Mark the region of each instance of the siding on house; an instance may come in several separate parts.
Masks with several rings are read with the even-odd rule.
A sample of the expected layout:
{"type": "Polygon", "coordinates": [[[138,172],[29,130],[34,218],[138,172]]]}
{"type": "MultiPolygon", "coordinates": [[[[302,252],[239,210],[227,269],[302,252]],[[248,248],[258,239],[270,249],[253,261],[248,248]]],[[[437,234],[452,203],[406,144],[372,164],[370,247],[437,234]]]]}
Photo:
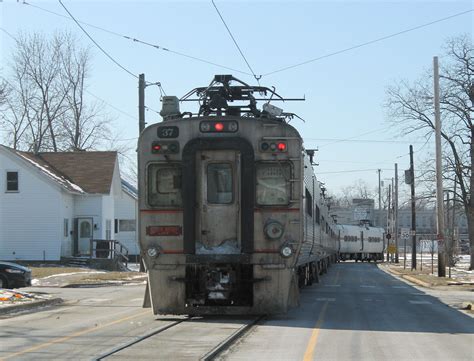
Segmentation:
{"type": "MultiPolygon", "coordinates": [[[[133,220],[135,223],[135,231],[131,231],[127,232],[121,231],[119,227],[116,234],[115,232],[115,239],[119,241],[127,247],[130,255],[137,255],[140,253],[138,244],[136,236],[137,224],[137,199],[132,196],[124,191],[122,191],[121,196],[117,197],[115,201],[115,218],[119,223],[121,219],[122,220],[133,220]]],[[[120,225],[118,223],[118,228],[120,225]]]]}
{"type": "MultiPolygon", "coordinates": [[[[93,219],[93,239],[106,239],[101,235],[103,234],[105,235],[104,227],[102,227],[103,218],[102,216],[102,195],[77,195],[73,197],[75,198],[74,211],[75,218],[92,217],[93,219]]],[[[75,229],[74,232],[78,232],[75,229]]]]}
{"type": "Polygon", "coordinates": [[[61,202],[59,186],[52,183],[37,170],[31,168],[19,159],[5,154],[0,154],[0,216],[2,223],[0,230],[0,259],[7,260],[54,260],[59,259],[61,251],[60,235],[62,230],[62,221],[59,221],[61,211],[59,206],[61,202]],[[6,171],[18,171],[19,177],[19,192],[6,192],[6,171]]]}
{"type": "MultiPolygon", "coordinates": [[[[126,191],[123,190],[116,152],[93,152],[43,153],[37,154],[22,152],[0,145],[0,259],[9,260],[37,260],[58,261],[62,257],[75,256],[77,231],[75,222],[77,218],[92,218],[92,238],[97,239],[116,239],[123,242],[130,250],[132,254],[139,254],[135,240],[135,232],[114,233],[114,222],[117,218],[135,220],[136,199],[133,186],[128,185],[126,191]],[[7,171],[19,172],[19,192],[7,192],[7,171]],[[110,226],[110,234],[106,233],[110,226]]],[[[84,238],[82,240],[80,252],[84,251],[84,238]]]]}

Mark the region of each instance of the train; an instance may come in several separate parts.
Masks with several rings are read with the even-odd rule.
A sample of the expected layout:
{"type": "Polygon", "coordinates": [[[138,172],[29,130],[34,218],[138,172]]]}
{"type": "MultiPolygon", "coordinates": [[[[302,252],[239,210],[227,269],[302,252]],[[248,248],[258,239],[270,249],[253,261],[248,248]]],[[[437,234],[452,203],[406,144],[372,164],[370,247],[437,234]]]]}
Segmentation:
{"type": "Polygon", "coordinates": [[[329,265],[338,260],[339,238],[329,211],[329,202],[324,185],[317,180],[313,167],[314,150],[304,148],[302,136],[288,121],[297,116],[274,105],[276,100],[285,100],[272,89],[261,86],[252,86],[230,75],[216,75],[209,86],[195,88],[181,98],[166,95],[162,100],[162,121],[148,126],[141,133],[138,141],[139,243],[148,278],[143,307],[151,307],[154,314],[202,315],[229,314],[241,315],[286,313],[290,307],[298,305],[300,288],[318,281],[329,265]],[[181,112],[180,104],[196,100],[199,104],[198,112],[181,112]],[[257,106],[257,101],[264,101],[261,110],[257,106]]]}
{"type": "Polygon", "coordinates": [[[386,247],[384,240],[385,240],[385,229],[380,227],[374,227],[362,221],[359,225],[345,225],[339,224],[335,227],[338,235],[340,248],[339,249],[339,257],[341,261],[352,260],[356,262],[361,261],[383,261],[384,252],[386,247]]]}

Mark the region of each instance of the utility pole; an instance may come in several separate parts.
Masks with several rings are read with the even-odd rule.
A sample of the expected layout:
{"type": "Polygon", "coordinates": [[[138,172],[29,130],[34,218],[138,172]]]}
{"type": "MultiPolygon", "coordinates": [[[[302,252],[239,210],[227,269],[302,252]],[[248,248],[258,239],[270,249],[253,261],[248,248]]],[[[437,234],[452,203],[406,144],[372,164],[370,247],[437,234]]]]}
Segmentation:
{"type": "Polygon", "coordinates": [[[378,213],[377,222],[377,226],[381,227],[381,220],[382,216],[381,211],[381,169],[379,169],[377,170],[378,174],[378,213]]]}
{"type": "Polygon", "coordinates": [[[144,130],[145,126],[145,85],[145,75],[143,74],[139,74],[138,93],[138,98],[139,102],[138,106],[139,110],[139,135],[144,130]]]}
{"type": "Polygon", "coordinates": [[[411,145],[409,146],[410,152],[410,164],[411,186],[411,200],[412,222],[411,232],[412,236],[412,261],[411,270],[416,269],[416,221],[415,198],[415,180],[414,173],[413,150],[413,146],[411,145]]]}
{"type": "MultiPolygon", "coordinates": [[[[387,219],[387,232],[390,234],[392,234],[391,225],[392,224],[391,219],[392,218],[391,213],[391,184],[389,184],[388,191],[388,200],[387,219]]],[[[387,261],[392,260],[393,262],[393,256],[390,256],[389,252],[387,251],[387,261]]],[[[389,246],[391,241],[389,238],[387,246],[389,246]]],[[[390,247],[388,247],[387,250],[390,249],[390,247]]]]}
{"type": "Polygon", "coordinates": [[[444,220],[443,193],[442,173],[441,134],[440,103],[439,80],[439,73],[438,58],[436,55],[433,59],[434,77],[434,97],[435,119],[435,131],[436,153],[436,188],[437,210],[437,224],[438,246],[438,277],[446,277],[446,267],[445,244],[444,234],[445,226],[444,220]]]}
{"type": "MultiPolygon", "coordinates": [[[[138,102],[139,124],[139,134],[140,136],[145,127],[145,74],[139,74],[138,89],[138,102]]],[[[144,264],[140,256],[140,272],[146,272],[144,264]]],[[[140,188],[140,179],[137,179],[137,183],[138,193],[140,195],[142,191],[140,188]]],[[[137,152],[137,162],[139,168],[141,163],[140,156],[140,152],[137,152]]],[[[138,229],[140,229],[140,224],[138,224],[138,229]]],[[[140,221],[140,217],[138,217],[139,223],[140,221]]],[[[148,285],[147,288],[148,290],[148,285]]]]}
{"type": "Polygon", "coordinates": [[[398,165],[399,164],[395,163],[395,174],[394,195],[394,201],[393,199],[394,207],[394,229],[395,227],[394,233],[396,250],[395,257],[395,263],[399,263],[399,249],[398,240],[399,242],[398,236],[399,232],[398,231],[398,165]]]}

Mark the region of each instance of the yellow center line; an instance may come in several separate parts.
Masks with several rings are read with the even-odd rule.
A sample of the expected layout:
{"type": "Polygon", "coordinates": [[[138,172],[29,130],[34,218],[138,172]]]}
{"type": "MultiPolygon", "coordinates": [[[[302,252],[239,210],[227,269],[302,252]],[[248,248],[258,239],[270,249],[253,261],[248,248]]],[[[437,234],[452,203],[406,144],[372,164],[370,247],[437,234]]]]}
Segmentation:
{"type": "Polygon", "coordinates": [[[56,338],[48,342],[42,343],[38,345],[29,348],[9,355],[4,357],[0,358],[0,361],[6,360],[11,358],[17,356],[32,352],[37,350],[42,349],[51,345],[63,342],[75,337],[81,336],[81,335],[107,327],[122,322],[141,316],[151,312],[149,310],[142,312],[135,315],[125,317],[105,324],[79,331],[68,336],[56,338]]]}
{"type": "Polygon", "coordinates": [[[312,334],[308,343],[306,351],[304,355],[304,361],[312,361],[314,352],[316,346],[319,333],[321,327],[324,321],[324,318],[326,310],[328,305],[328,301],[326,301],[323,306],[319,315],[319,317],[313,330],[312,334]]]}

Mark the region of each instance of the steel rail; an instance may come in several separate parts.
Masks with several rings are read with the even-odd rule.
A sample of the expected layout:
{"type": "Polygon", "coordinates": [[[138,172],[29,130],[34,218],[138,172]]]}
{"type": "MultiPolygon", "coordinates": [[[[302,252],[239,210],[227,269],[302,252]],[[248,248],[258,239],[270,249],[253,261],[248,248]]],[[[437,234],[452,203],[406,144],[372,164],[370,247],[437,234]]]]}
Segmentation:
{"type": "Polygon", "coordinates": [[[180,320],[174,321],[169,324],[160,327],[156,329],[141,336],[139,336],[128,342],[114,348],[108,351],[93,359],[95,361],[103,360],[104,359],[120,351],[130,347],[148,338],[160,333],[173,327],[183,322],[191,320],[189,318],[180,320]]]}
{"type": "Polygon", "coordinates": [[[199,361],[209,361],[213,360],[220,354],[229,348],[233,344],[234,344],[236,340],[240,338],[263,319],[266,316],[260,316],[240,328],[235,332],[228,337],[207,353],[200,357],[199,361]]]}

